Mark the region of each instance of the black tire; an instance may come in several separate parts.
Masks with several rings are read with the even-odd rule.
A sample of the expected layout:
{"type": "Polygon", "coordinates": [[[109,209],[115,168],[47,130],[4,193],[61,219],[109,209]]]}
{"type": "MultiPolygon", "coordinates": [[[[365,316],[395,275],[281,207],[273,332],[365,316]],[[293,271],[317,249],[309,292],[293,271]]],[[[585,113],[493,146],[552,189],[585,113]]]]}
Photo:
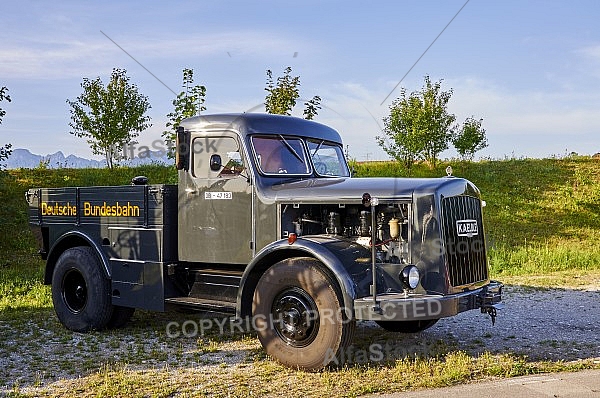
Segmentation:
{"type": "Polygon", "coordinates": [[[61,323],[68,329],[79,332],[86,332],[92,330],[100,330],[106,327],[113,314],[113,309],[110,296],[110,282],[104,275],[101,269],[101,264],[95,252],[89,247],[80,246],[68,249],[59,257],[54,270],[52,280],[52,297],[55,311],[61,323]]]}
{"type": "Polygon", "coordinates": [[[113,306],[113,313],[108,323],[107,324],[107,328],[115,329],[123,327],[131,318],[135,312],[135,308],[126,307],[120,306],[113,306]]]}
{"type": "Polygon", "coordinates": [[[278,262],[266,271],[259,280],[254,294],[253,305],[254,324],[257,330],[259,339],[268,355],[284,365],[305,370],[318,370],[333,362],[339,365],[345,350],[351,342],[355,327],[355,319],[349,319],[343,309],[343,301],[336,284],[328,277],[319,261],[311,258],[293,258],[278,262]]]}
{"type": "Polygon", "coordinates": [[[440,319],[431,319],[433,320],[411,321],[375,321],[378,325],[386,330],[391,332],[412,333],[416,333],[427,329],[433,326],[440,319]]]}

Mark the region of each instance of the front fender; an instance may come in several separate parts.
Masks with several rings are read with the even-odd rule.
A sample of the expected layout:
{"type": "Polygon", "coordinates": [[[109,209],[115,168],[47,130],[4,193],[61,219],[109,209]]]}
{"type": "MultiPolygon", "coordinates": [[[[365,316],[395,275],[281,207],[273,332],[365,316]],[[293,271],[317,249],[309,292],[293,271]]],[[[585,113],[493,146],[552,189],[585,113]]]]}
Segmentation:
{"type": "MultiPolygon", "coordinates": [[[[307,237],[299,237],[293,244],[289,244],[287,239],[276,241],[263,248],[254,258],[246,268],[242,276],[237,298],[237,317],[242,318],[252,315],[252,303],[254,291],[261,276],[270,266],[284,259],[294,257],[311,257],[320,261],[331,275],[335,278],[341,293],[344,307],[349,315],[353,314],[353,304],[357,296],[357,289],[356,284],[351,275],[348,268],[353,264],[345,264],[340,255],[335,248],[333,250],[323,244],[325,240],[332,239],[325,237],[307,237]]],[[[346,242],[335,238],[336,242],[346,242]]],[[[347,246],[354,245],[348,241],[347,246]]]]}

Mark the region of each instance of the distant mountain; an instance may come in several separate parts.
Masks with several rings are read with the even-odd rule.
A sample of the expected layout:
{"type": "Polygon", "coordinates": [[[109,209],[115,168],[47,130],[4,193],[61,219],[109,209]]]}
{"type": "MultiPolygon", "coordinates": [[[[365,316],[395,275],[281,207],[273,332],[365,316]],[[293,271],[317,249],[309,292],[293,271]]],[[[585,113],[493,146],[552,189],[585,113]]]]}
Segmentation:
{"type": "MultiPolygon", "coordinates": [[[[39,167],[42,162],[49,168],[100,168],[106,166],[106,162],[92,159],[87,159],[72,155],[65,156],[61,151],[52,154],[42,155],[32,154],[28,149],[16,148],[5,162],[7,169],[24,168],[34,168],[39,167]]],[[[172,163],[172,160],[168,159],[164,151],[144,152],[146,156],[142,158],[137,157],[132,159],[121,162],[121,164],[129,166],[135,166],[152,163],[162,163],[167,164],[172,163]]]]}
{"type": "Polygon", "coordinates": [[[151,151],[147,150],[149,151],[144,151],[134,158],[119,162],[121,164],[127,166],[136,166],[153,163],[164,164],[174,164],[174,159],[169,159],[165,151],[151,151]]]}

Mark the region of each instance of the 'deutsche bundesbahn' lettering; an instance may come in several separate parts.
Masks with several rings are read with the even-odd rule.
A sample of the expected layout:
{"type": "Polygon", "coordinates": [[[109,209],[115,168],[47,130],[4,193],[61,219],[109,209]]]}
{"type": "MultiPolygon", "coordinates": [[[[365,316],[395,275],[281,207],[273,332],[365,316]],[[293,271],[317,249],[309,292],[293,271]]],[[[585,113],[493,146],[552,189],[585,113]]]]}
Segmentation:
{"type": "MultiPolygon", "coordinates": [[[[102,205],[96,205],[89,202],[83,202],[82,207],[82,215],[85,217],[140,217],[140,207],[137,205],[131,205],[130,201],[124,204],[117,201],[115,204],[108,204],[104,201],[102,205]]],[[[41,204],[41,210],[42,216],[77,216],[77,207],[68,203],[54,203],[54,204],[43,202],[41,204]]]]}

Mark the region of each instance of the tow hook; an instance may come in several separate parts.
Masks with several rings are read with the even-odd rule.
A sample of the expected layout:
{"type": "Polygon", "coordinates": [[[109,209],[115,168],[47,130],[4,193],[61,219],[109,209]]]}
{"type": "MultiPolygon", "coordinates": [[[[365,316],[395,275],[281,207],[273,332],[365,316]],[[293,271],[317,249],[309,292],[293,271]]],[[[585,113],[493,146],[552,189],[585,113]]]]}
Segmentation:
{"type": "Polygon", "coordinates": [[[486,313],[491,316],[492,326],[493,324],[494,326],[497,315],[497,311],[496,308],[492,307],[481,307],[481,313],[486,313]]]}
{"type": "Polygon", "coordinates": [[[497,310],[505,308],[503,303],[496,303],[498,304],[485,305],[480,307],[481,313],[486,313],[490,316],[492,323],[494,326],[497,315],[497,310]]]}

